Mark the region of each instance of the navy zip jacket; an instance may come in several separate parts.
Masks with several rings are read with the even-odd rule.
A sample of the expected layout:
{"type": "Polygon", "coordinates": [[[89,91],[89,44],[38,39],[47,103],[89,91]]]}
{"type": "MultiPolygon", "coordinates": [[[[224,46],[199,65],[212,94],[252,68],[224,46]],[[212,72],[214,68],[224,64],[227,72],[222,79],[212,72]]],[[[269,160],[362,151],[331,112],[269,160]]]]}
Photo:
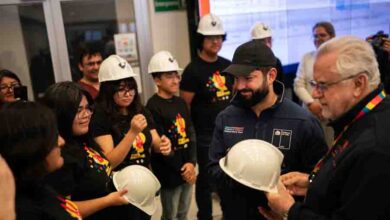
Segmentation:
{"type": "MultiPolygon", "coordinates": [[[[284,155],[284,159],[282,165],[282,173],[286,173],[292,171],[297,171],[310,173],[317,162],[327,151],[327,146],[324,140],[323,131],[318,120],[311,115],[307,110],[287,99],[283,99],[283,88],[280,88],[280,83],[274,83],[275,91],[281,91],[275,104],[270,108],[263,111],[259,117],[249,108],[243,108],[235,101],[218,115],[212,141],[209,152],[210,159],[209,170],[210,176],[217,186],[217,188],[224,189],[220,194],[234,194],[229,196],[221,195],[222,205],[227,204],[226,208],[234,207],[233,214],[242,219],[257,219],[247,212],[258,213],[257,208],[258,203],[266,202],[264,197],[262,201],[249,201],[250,197],[239,199],[239,194],[246,195],[241,192],[249,189],[237,183],[223,172],[219,165],[219,160],[226,155],[228,149],[240,141],[247,139],[260,139],[269,142],[279,149],[284,155]],[[248,205],[244,205],[247,201],[248,205]]],[[[234,219],[234,217],[229,218],[229,214],[223,216],[229,219],[234,219]]],[[[250,196],[255,193],[249,193],[250,196]]]]}

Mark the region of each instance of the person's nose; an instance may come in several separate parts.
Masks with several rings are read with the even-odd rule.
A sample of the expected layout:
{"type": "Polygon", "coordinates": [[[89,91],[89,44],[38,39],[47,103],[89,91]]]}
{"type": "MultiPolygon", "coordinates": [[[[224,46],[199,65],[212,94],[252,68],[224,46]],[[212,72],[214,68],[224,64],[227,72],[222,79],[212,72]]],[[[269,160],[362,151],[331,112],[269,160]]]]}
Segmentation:
{"type": "Polygon", "coordinates": [[[317,99],[321,97],[323,95],[319,88],[317,87],[313,87],[312,93],[312,97],[317,99]]]}
{"type": "Polygon", "coordinates": [[[245,88],[246,84],[245,81],[239,78],[236,78],[234,82],[234,88],[237,92],[238,91],[245,88]]]}

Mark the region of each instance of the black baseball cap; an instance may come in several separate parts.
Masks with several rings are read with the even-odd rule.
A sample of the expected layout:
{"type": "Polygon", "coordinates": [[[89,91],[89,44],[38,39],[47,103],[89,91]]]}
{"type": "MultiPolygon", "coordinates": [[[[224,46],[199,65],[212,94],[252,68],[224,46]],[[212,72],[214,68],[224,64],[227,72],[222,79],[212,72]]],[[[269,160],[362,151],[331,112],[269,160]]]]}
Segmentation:
{"type": "Polygon", "coordinates": [[[239,46],[235,51],[232,62],[223,72],[236,76],[247,76],[256,69],[260,67],[266,67],[270,66],[275,67],[276,63],[276,58],[271,50],[266,44],[259,40],[252,40],[239,46]]]}

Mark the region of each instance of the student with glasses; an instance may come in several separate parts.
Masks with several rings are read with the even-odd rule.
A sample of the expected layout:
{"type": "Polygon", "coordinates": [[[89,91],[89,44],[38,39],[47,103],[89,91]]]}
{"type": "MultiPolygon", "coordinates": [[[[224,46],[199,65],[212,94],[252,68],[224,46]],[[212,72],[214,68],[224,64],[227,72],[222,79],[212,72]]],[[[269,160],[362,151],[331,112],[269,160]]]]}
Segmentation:
{"type": "MultiPolygon", "coordinates": [[[[325,124],[328,124],[321,113],[321,104],[315,99],[311,96],[312,88],[310,82],[313,78],[313,71],[314,59],[316,51],[312,51],[305,54],[301,60],[299,64],[294,82],[294,92],[302,102],[303,106],[305,107],[322,122],[322,126],[324,130],[326,139],[328,146],[332,144],[333,138],[333,130],[325,124]]],[[[335,37],[335,30],[333,26],[330,22],[323,21],[315,24],[312,29],[313,39],[314,44],[317,50],[320,45],[329,40],[335,37]]]]}
{"type": "MultiPolygon", "coordinates": [[[[160,138],[151,119],[151,116],[141,104],[140,96],[137,89],[137,84],[134,77],[136,76],[127,61],[117,55],[111,55],[102,62],[99,73],[100,91],[96,101],[96,110],[92,118],[91,124],[90,128],[95,141],[100,145],[104,154],[115,168],[115,170],[119,170],[127,166],[136,164],[150,168],[150,156],[151,150],[166,156],[170,154],[171,150],[171,144],[168,138],[164,136],[160,138]]],[[[129,213],[131,220],[148,219],[151,217],[133,205],[129,213]]]]}
{"type": "Polygon", "coordinates": [[[108,159],[105,157],[100,148],[93,140],[89,132],[89,125],[91,117],[93,113],[93,100],[89,93],[76,83],[72,82],[60,82],[49,87],[46,91],[42,101],[53,110],[56,115],[60,135],[65,139],[66,145],[63,149],[64,165],[61,169],[53,173],[47,177],[47,182],[63,195],[71,199],[78,205],[81,216],[85,219],[130,219],[126,213],[126,209],[128,202],[122,197],[127,191],[112,192],[108,187],[111,179],[110,178],[112,167],[108,159]]]}
{"type": "Polygon", "coordinates": [[[17,101],[14,92],[14,88],[20,87],[21,86],[21,82],[18,76],[14,73],[8,70],[4,69],[0,71],[0,108],[4,103],[17,101]]]}

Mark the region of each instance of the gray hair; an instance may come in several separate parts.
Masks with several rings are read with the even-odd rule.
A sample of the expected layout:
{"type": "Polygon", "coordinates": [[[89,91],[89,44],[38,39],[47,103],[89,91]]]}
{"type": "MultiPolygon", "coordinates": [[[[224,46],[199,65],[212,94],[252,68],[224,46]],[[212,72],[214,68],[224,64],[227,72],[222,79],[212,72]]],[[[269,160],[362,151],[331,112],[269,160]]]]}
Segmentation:
{"type": "Polygon", "coordinates": [[[343,36],[334,38],[326,42],[320,46],[317,52],[317,57],[333,52],[338,52],[338,57],[336,63],[336,69],[340,76],[344,78],[356,75],[360,73],[365,73],[368,77],[369,85],[370,89],[375,89],[379,85],[380,81],[380,74],[378,66],[378,63],[376,59],[376,55],[371,45],[365,41],[359,38],[351,36],[343,36]]]}

